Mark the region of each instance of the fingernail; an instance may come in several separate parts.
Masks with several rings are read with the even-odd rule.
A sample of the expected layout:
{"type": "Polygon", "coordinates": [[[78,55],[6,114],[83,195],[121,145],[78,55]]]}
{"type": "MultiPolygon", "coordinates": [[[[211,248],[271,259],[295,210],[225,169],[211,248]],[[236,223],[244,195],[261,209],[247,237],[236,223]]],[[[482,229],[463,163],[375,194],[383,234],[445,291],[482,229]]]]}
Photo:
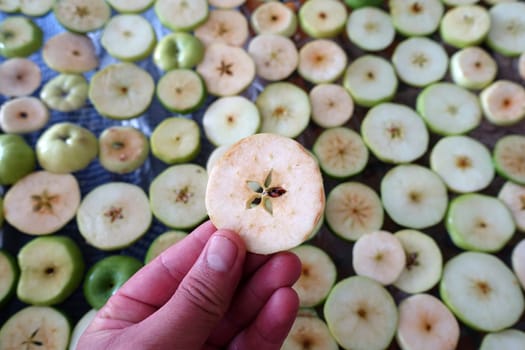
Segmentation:
{"type": "Polygon", "coordinates": [[[214,270],[222,272],[225,272],[231,269],[234,263],[237,256],[237,246],[231,241],[227,238],[219,235],[215,235],[211,237],[211,241],[208,247],[206,255],[206,260],[209,267],[214,270]]]}

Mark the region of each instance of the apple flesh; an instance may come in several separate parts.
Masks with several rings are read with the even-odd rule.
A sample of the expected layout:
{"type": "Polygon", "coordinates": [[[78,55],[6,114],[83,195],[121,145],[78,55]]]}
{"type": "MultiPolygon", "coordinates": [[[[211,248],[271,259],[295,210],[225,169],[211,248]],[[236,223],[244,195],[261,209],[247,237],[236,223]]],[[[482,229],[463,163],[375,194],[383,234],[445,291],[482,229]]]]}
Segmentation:
{"type": "Polygon", "coordinates": [[[34,170],[36,166],[35,153],[29,144],[19,135],[7,134],[2,134],[0,137],[0,185],[11,185],[34,170]]]}

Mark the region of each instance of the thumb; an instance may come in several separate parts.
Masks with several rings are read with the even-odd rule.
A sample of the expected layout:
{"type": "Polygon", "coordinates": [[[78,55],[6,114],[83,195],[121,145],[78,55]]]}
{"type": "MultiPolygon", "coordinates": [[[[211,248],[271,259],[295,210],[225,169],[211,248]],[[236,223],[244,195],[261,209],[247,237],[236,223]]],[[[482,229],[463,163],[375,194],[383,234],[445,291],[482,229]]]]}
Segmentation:
{"type": "MultiPolygon", "coordinates": [[[[154,314],[144,321],[144,323],[152,323],[145,328],[154,331],[148,335],[152,337],[151,341],[160,348],[195,349],[201,348],[214,328],[226,312],[242,274],[242,268],[246,254],[244,244],[239,235],[227,230],[218,230],[210,238],[196,262],[182,281],[170,300],[154,314]]],[[[170,269],[168,260],[165,268],[170,269]]]]}

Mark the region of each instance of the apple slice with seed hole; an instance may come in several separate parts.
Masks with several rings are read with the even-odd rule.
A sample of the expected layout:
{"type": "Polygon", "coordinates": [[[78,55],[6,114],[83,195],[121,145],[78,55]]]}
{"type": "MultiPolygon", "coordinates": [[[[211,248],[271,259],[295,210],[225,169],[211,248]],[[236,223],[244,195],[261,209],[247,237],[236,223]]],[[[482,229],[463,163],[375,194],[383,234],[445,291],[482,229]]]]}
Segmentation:
{"type": "Polygon", "coordinates": [[[9,97],[15,97],[28,96],[35,92],[40,85],[42,80],[42,77],[40,68],[37,64],[30,60],[25,58],[11,58],[0,64],[0,81],[3,81],[0,85],[0,94],[9,97]]]}
{"type": "Polygon", "coordinates": [[[103,0],[57,0],[53,9],[55,17],[60,24],[65,28],[76,33],[85,33],[94,31],[101,28],[107,23],[111,16],[111,7],[103,0]]]}
{"type": "Polygon", "coordinates": [[[165,119],[159,124],[154,129],[150,139],[151,146],[151,150],[154,156],[167,164],[184,163],[193,160],[198,154],[201,148],[200,137],[200,132],[199,125],[192,119],[181,117],[171,117],[165,119]]]}
{"type": "Polygon", "coordinates": [[[312,38],[330,38],[335,37],[344,30],[344,27],[348,16],[348,12],[346,6],[342,2],[333,0],[310,0],[303,3],[299,10],[298,16],[301,29],[312,38]]]}
{"type": "Polygon", "coordinates": [[[64,32],[56,35],[45,42],[42,52],[42,56],[45,63],[52,69],[62,73],[83,73],[94,69],[100,64],[96,53],[96,49],[92,41],[88,36],[68,32],[64,32]]]}
{"type": "Polygon", "coordinates": [[[525,334],[522,330],[514,329],[507,329],[498,332],[494,332],[486,334],[483,338],[480,346],[479,350],[490,350],[513,349],[520,349],[525,348],[525,334]]]}
{"type": "Polygon", "coordinates": [[[99,135],[99,163],[107,170],[115,173],[122,174],[132,172],[141,166],[146,160],[149,154],[149,143],[147,138],[141,130],[130,126],[114,126],[106,129],[99,135]]]}
{"type": "Polygon", "coordinates": [[[493,150],[493,158],[496,171],[501,176],[513,182],[521,185],[525,185],[525,136],[518,134],[512,134],[501,137],[496,143],[493,150]]]}
{"type": "Polygon", "coordinates": [[[206,47],[214,43],[222,43],[233,46],[240,47],[244,46],[248,38],[249,34],[248,22],[245,16],[240,11],[232,9],[214,9],[216,10],[211,10],[207,19],[204,23],[195,29],[194,34],[206,47]]]}
{"type": "Polygon", "coordinates": [[[291,37],[297,31],[298,23],[297,16],[295,12],[283,3],[277,2],[266,2],[259,5],[251,15],[250,20],[253,30],[258,34],[273,34],[287,37],[291,37]]]}
{"type": "Polygon", "coordinates": [[[497,63],[491,55],[481,47],[472,46],[459,50],[452,55],[450,59],[450,75],[455,84],[465,88],[478,90],[486,87],[492,83],[496,77],[498,69],[497,63]]]}
{"type": "Polygon", "coordinates": [[[40,99],[33,97],[19,97],[6,102],[0,107],[0,126],[5,133],[26,134],[42,129],[48,122],[50,113],[45,105],[40,99]]]}
{"type": "Polygon", "coordinates": [[[444,12],[444,6],[441,0],[388,0],[389,9],[393,24],[397,31],[401,34],[408,37],[417,36],[423,36],[431,34],[437,30],[444,12]]]}
{"type": "Polygon", "coordinates": [[[154,4],[155,0],[107,0],[111,7],[117,11],[121,13],[140,13],[145,11],[149,8],[154,4]]]}
{"type": "Polygon", "coordinates": [[[297,350],[302,349],[317,350],[338,350],[339,348],[336,342],[326,324],[323,320],[316,316],[298,315],[294,322],[290,331],[281,348],[281,350],[297,350]]]}
{"type": "MultiPolygon", "coordinates": [[[[259,34],[251,39],[248,48],[249,55],[253,58],[256,68],[256,73],[261,78],[270,81],[274,81],[283,80],[290,76],[296,69],[299,61],[298,51],[293,41],[286,37],[275,34],[259,34]]],[[[276,2],[267,4],[281,4],[276,2]]]]}
{"type": "Polygon", "coordinates": [[[351,12],[346,24],[346,32],[351,42],[360,48],[367,51],[379,51],[385,49],[392,44],[395,37],[395,30],[390,15],[380,8],[369,6],[360,8],[356,9],[351,12]]]}
{"type": "Polygon", "coordinates": [[[515,82],[508,80],[497,80],[482,90],[479,95],[484,115],[488,121],[495,125],[502,126],[507,126],[516,124],[525,118],[525,88],[521,85],[515,82]]]}
{"type": "Polygon", "coordinates": [[[209,14],[209,6],[207,0],[156,0],[154,7],[155,12],[160,22],[166,27],[175,32],[179,32],[181,31],[188,32],[196,28],[200,25],[205,22],[209,14]]]}
{"type": "Polygon", "coordinates": [[[341,85],[334,83],[330,83],[328,84],[318,84],[310,90],[309,95],[312,109],[312,113],[311,117],[313,122],[324,128],[329,128],[342,126],[348,122],[353,115],[354,109],[354,103],[352,98],[348,91],[341,85]]]}
{"type": "Polygon", "coordinates": [[[327,83],[337,80],[343,73],[347,65],[348,59],[344,50],[337,44],[333,41],[325,39],[318,39],[309,42],[302,46],[299,52],[299,61],[297,69],[298,73],[306,80],[314,84],[327,83]]]}

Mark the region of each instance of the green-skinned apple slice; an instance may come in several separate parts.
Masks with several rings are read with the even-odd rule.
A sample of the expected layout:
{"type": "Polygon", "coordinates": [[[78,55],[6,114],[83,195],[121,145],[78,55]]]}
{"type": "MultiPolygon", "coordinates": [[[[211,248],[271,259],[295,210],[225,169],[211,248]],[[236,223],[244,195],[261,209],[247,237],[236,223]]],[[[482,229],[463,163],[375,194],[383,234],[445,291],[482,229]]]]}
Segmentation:
{"type": "Polygon", "coordinates": [[[146,160],[149,154],[149,143],[147,138],[141,130],[130,126],[114,126],[106,129],[99,135],[99,162],[105,169],[111,172],[121,174],[132,172],[141,166],[146,160]]]}
{"type": "Polygon", "coordinates": [[[233,9],[215,9],[210,11],[208,18],[204,23],[195,29],[194,34],[206,46],[219,42],[232,46],[243,47],[247,40],[249,35],[249,27],[247,19],[240,11],[233,9]]]}
{"type": "Polygon", "coordinates": [[[205,203],[205,195],[208,178],[208,174],[204,168],[195,164],[188,163],[186,164],[180,164],[169,167],[157,176],[152,182],[149,188],[150,205],[152,211],[156,218],[170,228],[184,230],[193,228],[203,221],[207,215],[205,203]]]}
{"type": "Polygon", "coordinates": [[[220,43],[216,43],[211,45],[206,49],[203,60],[197,67],[197,71],[204,79],[208,92],[217,96],[229,96],[239,94],[249,86],[255,77],[255,64],[252,58],[243,48],[235,47],[220,43]]]}
{"type": "Polygon", "coordinates": [[[43,59],[47,66],[54,70],[63,73],[77,74],[87,72],[96,68],[99,64],[99,60],[97,56],[95,47],[91,39],[87,36],[79,34],[75,34],[70,32],[62,32],[47,40],[43,47],[42,54],[43,59]]]}
{"type": "Polygon", "coordinates": [[[323,320],[316,316],[298,315],[294,322],[290,331],[281,348],[281,350],[299,350],[303,349],[318,350],[338,350],[339,348],[336,342],[326,324],[323,320]]]}
{"type": "Polygon", "coordinates": [[[266,133],[273,133],[292,138],[296,137],[306,129],[310,120],[311,110],[311,106],[308,95],[303,89],[289,82],[276,82],[267,85],[256,99],[255,103],[259,109],[262,119],[261,132],[266,133]]]}
{"type": "Polygon", "coordinates": [[[430,236],[420,231],[404,229],[393,234],[398,238],[402,245],[406,256],[406,264],[398,279],[392,284],[397,288],[407,293],[415,294],[427,291],[434,287],[438,283],[441,276],[443,259],[441,251],[435,240],[430,236]]]}
{"type": "Polygon", "coordinates": [[[147,71],[132,63],[116,63],[107,66],[92,77],[89,88],[89,97],[95,108],[100,114],[106,117],[114,119],[128,119],[136,117],[144,113],[151,103],[155,89],[155,84],[153,79],[147,71]]]}
{"type": "MultiPolygon", "coordinates": [[[[285,79],[291,75],[298,66],[299,58],[298,50],[292,40],[283,36],[275,34],[259,34],[251,39],[248,48],[248,52],[254,61],[256,68],[256,74],[261,78],[270,81],[276,81],[285,79]]],[[[266,4],[281,4],[276,2],[266,4]]]]}
{"type": "Polygon", "coordinates": [[[394,338],[398,322],[398,313],[396,305],[391,295],[380,283],[363,276],[352,276],[338,282],[330,293],[324,305],[324,314],[328,327],[339,345],[346,349],[361,350],[377,350],[386,349],[394,338]]]}
{"type": "Polygon", "coordinates": [[[290,37],[297,32],[298,23],[297,16],[295,12],[284,4],[279,2],[265,2],[258,6],[251,15],[250,20],[253,30],[258,34],[273,34],[286,37],[290,37]]]}
{"type": "Polygon", "coordinates": [[[47,123],[49,119],[49,112],[47,108],[41,100],[34,97],[19,97],[4,103],[0,108],[0,126],[5,133],[26,134],[42,129],[47,123]]]}
{"type": "Polygon", "coordinates": [[[503,184],[498,194],[498,198],[507,206],[513,215],[514,221],[517,227],[520,231],[525,232],[525,186],[519,185],[510,181],[508,181],[503,184]]]}
{"type": "Polygon", "coordinates": [[[80,194],[79,185],[75,177],[69,174],[56,174],[43,171],[37,171],[23,178],[8,190],[4,198],[4,212],[6,221],[22,232],[33,235],[42,235],[52,233],[57,231],[68,223],[75,215],[80,202],[80,194]]]}
{"type": "Polygon", "coordinates": [[[497,80],[482,90],[479,95],[484,115],[489,122],[495,125],[502,126],[507,126],[516,124],[525,118],[525,87],[518,83],[508,80],[497,80]]]}
{"type": "Polygon", "coordinates": [[[27,16],[37,17],[46,15],[53,7],[55,0],[20,0],[20,12],[27,16]]]}
{"type": "Polygon", "coordinates": [[[354,109],[354,103],[352,98],[348,91],[344,87],[339,84],[331,83],[326,84],[318,84],[310,90],[309,95],[312,109],[312,113],[311,117],[313,122],[324,128],[340,127],[347,123],[353,115],[354,109]]]}
{"type": "Polygon", "coordinates": [[[242,96],[227,96],[219,98],[209,105],[203,116],[202,123],[206,136],[210,142],[217,146],[233,144],[243,138],[254,134],[259,130],[261,123],[261,119],[259,111],[254,103],[248,99],[242,96]]]}
{"type": "Polygon", "coordinates": [[[40,68],[36,63],[26,58],[17,58],[19,57],[6,60],[0,65],[0,81],[3,81],[0,85],[0,94],[9,97],[18,97],[31,95],[40,85],[42,80],[42,76],[40,68]]]}
{"type": "Polygon", "coordinates": [[[300,76],[313,84],[328,83],[335,81],[343,74],[347,66],[348,59],[344,50],[337,44],[333,41],[326,39],[317,39],[309,42],[302,46],[299,52],[299,61],[297,69],[300,76]]]}
{"type": "Polygon", "coordinates": [[[448,350],[454,350],[458,344],[460,336],[460,327],[458,322],[450,310],[444,305],[442,301],[430,294],[417,294],[406,298],[398,305],[399,315],[399,322],[396,337],[397,342],[403,350],[433,349],[448,350]]]}
{"type": "Polygon", "coordinates": [[[88,96],[89,84],[82,74],[67,74],[63,73],[58,75],[46,83],[40,92],[40,97],[49,108],[55,110],[63,112],[71,112],[82,108],[86,103],[88,96]]]}
{"type": "Polygon", "coordinates": [[[393,25],[399,33],[407,37],[428,35],[434,33],[438,28],[444,12],[444,4],[439,0],[389,0],[388,2],[390,14],[392,18],[393,25]]]}
{"type": "Polygon", "coordinates": [[[200,25],[205,22],[209,14],[209,6],[206,0],[158,0],[155,2],[154,9],[156,14],[161,23],[168,28],[175,32],[184,31],[190,31],[196,28],[200,25]]]}
{"type": "Polygon", "coordinates": [[[0,346],[4,349],[24,349],[28,348],[51,349],[67,349],[69,342],[71,330],[71,326],[66,315],[54,308],[47,306],[26,306],[11,316],[5,323],[0,330],[0,346]]]}
{"type": "Polygon", "coordinates": [[[170,111],[185,114],[190,113],[201,107],[204,102],[207,95],[204,82],[200,75],[193,70],[180,68],[171,70],[164,74],[159,80],[156,87],[156,96],[164,107],[170,111]]]}
{"type": "Polygon", "coordinates": [[[111,16],[111,7],[103,0],[56,0],[53,10],[55,18],[65,28],[70,31],[77,33],[85,33],[94,31],[101,28],[107,23],[111,16]]]}
{"type": "Polygon", "coordinates": [[[19,276],[19,269],[17,263],[15,259],[11,253],[6,250],[0,249],[0,307],[6,304],[10,299],[14,295],[19,276]]]}
{"type": "Polygon", "coordinates": [[[290,138],[274,134],[263,133],[244,138],[232,146],[215,165],[211,172],[206,192],[206,207],[211,221],[219,228],[226,228],[238,232],[245,241],[248,251],[261,254],[268,254],[283,250],[287,250],[297,246],[311,237],[322,218],[325,201],[321,172],[314,157],[297,142],[290,138]]]}
{"type": "Polygon", "coordinates": [[[485,252],[496,252],[502,249],[513,236],[516,228],[511,212],[504,203],[495,197],[477,193],[459,195],[450,202],[445,222],[448,233],[453,242],[457,247],[468,250],[473,250],[485,252]]]}
{"type": "Polygon", "coordinates": [[[327,199],[325,215],[326,221],[331,230],[339,236],[347,240],[354,241],[366,233],[376,231],[382,227],[384,219],[384,213],[380,198],[372,188],[364,184],[356,182],[345,182],[334,187],[328,195],[327,199]]]}
{"type": "Polygon", "coordinates": [[[110,182],[96,187],[84,197],[77,211],[76,220],[80,234],[84,237],[87,243],[101,250],[114,250],[129,246],[145,234],[151,224],[152,218],[147,195],[139,186],[122,182],[110,182]]]}
{"type": "Polygon", "coordinates": [[[391,163],[404,163],[411,162],[421,157],[427,150],[429,142],[429,133],[421,117],[411,108],[405,105],[387,102],[379,104],[368,111],[361,125],[361,134],[365,143],[376,157],[384,162],[391,163]]]}
{"type": "Polygon", "coordinates": [[[90,324],[96,316],[97,310],[91,309],[85,313],[78,321],[74,326],[72,331],[69,345],[68,350],[76,350],[78,343],[79,339],[90,324]]]}
{"type": "Polygon", "coordinates": [[[194,159],[200,151],[200,134],[199,125],[192,119],[181,117],[173,117],[165,119],[159,124],[154,129],[150,139],[152,153],[156,157],[167,164],[185,163],[194,159]]]}
{"type": "Polygon", "coordinates": [[[371,107],[382,102],[389,101],[393,98],[397,90],[398,84],[398,79],[391,63],[382,57],[374,55],[364,55],[352,61],[346,70],[343,79],[343,85],[349,92],[354,100],[355,104],[366,107],[371,107]]]}
{"type": "Polygon", "coordinates": [[[11,16],[5,18],[0,24],[0,56],[4,56],[5,58],[20,57],[25,57],[31,55],[41,48],[43,41],[43,33],[39,26],[34,23],[31,19],[21,16],[11,16]]]}
{"type": "Polygon", "coordinates": [[[489,31],[491,24],[489,13],[485,7],[478,5],[463,5],[448,9],[440,23],[440,34],[443,41],[452,46],[459,48],[474,46],[483,43],[489,31]]]}
{"type": "Polygon", "coordinates": [[[324,301],[336,281],[337,273],[336,267],[331,257],[321,249],[315,246],[304,244],[292,249],[291,252],[297,255],[301,262],[302,268],[300,277],[292,287],[298,294],[301,307],[313,307],[318,305],[324,301]]]}
{"type": "Polygon", "coordinates": [[[140,13],[145,11],[149,8],[154,4],[155,0],[106,0],[112,8],[121,13],[140,13]]]}
{"type": "Polygon", "coordinates": [[[516,277],[503,261],[493,255],[477,252],[463,252],[449,260],[445,265],[439,287],[440,297],[454,314],[458,318],[467,325],[476,330],[487,332],[492,332],[501,330],[511,326],[518,321],[524,309],[524,297],[516,277]]]}
{"type": "Polygon", "coordinates": [[[430,167],[434,171],[441,177],[449,189],[455,192],[463,193],[479,191],[489,186],[494,178],[495,173],[490,152],[486,146],[472,137],[466,136],[448,136],[439,140],[432,149],[430,155],[430,167]]]}
{"type": "Polygon", "coordinates": [[[442,220],[445,215],[448,203],[448,198],[446,186],[439,176],[431,170],[423,166],[415,164],[408,164],[404,165],[400,165],[388,171],[381,180],[381,198],[386,211],[394,222],[405,227],[416,229],[423,229],[437,224],[442,220]]]}
{"type": "Polygon", "coordinates": [[[369,154],[368,149],[358,133],[347,127],[337,127],[324,130],[317,138],[314,143],[312,150],[319,162],[321,168],[325,174],[337,178],[346,178],[360,173],[365,167],[368,162],[369,154]]]}
{"type": "Polygon", "coordinates": [[[518,280],[521,286],[525,289],[525,240],[522,239],[516,244],[512,250],[511,257],[511,263],[512,269],[518,280]]]}
{"type": "Polygon", "coordinates": [[[147,250],[145,255],[144,262],[146,264],[150,262],[171,246],[175,244],[183,239],[188,235],[185,231],[174,230],[165,232],[156,237],[154,241],[150,244],[147,250]]]}
{"type": "Polygon", "coordinates": [[[346,32],[351,42],[360,48],[367,51],[378,51],[383,50],[392,44],[395,36],[395,30],[390,15],[380,8],[366,6],[355,10],[351,12],[346,24],[346,32]]]}
{"type": "Polygon", "coordinates": [[[524,155],[525,147],[525,136],[518,134],[512,134],[501,137],[496,143],[493,150],[493,158],[496,171],[501,176],[517,184],[525,185],[525,159],[524,155]]]}
{"type": "Polygon", "coordinates": [[[525,348],[525,334],[522,330],[514,329],[506,329],[501,331],[489,333],[484,336],[481,342],[479,350],[489,350],[512,349],[518,349],[525,348]]]}
{"type": "Polygon", "coordinates": [[[7,13],[15,13],[19,11],[20,9],[20,0],[4,0],[0,1],[0,11],[7,13]]]}
{"type": "Polygon", "coordinates": [[[81,284],[85,266],[81,250],[71,237],[54,235],[35,238],[21,248],[17,256],[20,274],[16,292],[17,298],[26,303],[34,305],[54,305],[65,301],[77,288],[81,284]]]}
{"type": "Polygon", "coordinates": [[[478,127],[481,122],[482,116],[482,112],[478,97],[473,93],[457,85],[446,82],[439,82],[430,85],[423,89],[418,95],[416,102],[416,108],[419,114],[422,116],[430,130],[438,134],[445,135],[464,134],[478,127]]]}
{"type": "Polygon", "coordinates": [[[335,37],[344,30],[344,28],[348,15],[347,9],[342,2],[333,0],[310,0],[302,4],[298,13],[300,28],[312,38],[330,38],[335,37]]]}
{"type": "Polygon", "coordinates": [[[490,19],[491,23],[486,42],[492,49],[501,54],[507,56],[516,57],[525,51],[525,4],[519,1],[515,2],[504,2],[496,4],[489,9],[490,19]]]}
{"type": "Polygon", "coordinates": [[[153,55],[153,60],[159,69],[166,71],[179,68],[188,69],[192,68],[201,62],[204,56],[205,48],[204,44],[196,37],[190,33],[182,32],[175,32],[162,37],[155,47],[153,55]]]}
{"type": "Polygon", "coordinates": [[[498,65],[491,55],[481,47],[474,46],[459,50],[452,55],[450,59],[450,74],[454,83],[464,88],[477,90],[485,88],[493,82],[496,77],[498,69],[498,65]]]}
{"type": "Polygon", "coordinates": [[[399,77],[402,81],[409,85],[417,87],[423,87],[444,78],[448,69],[449,58],[444,48],[437,42],[426,37],[412,37],[401,42],[397,45],[392,56],[392,62],[399,77]]]}
{"type": "Polygon", "coordinates": [[[353,9],[358,9],[364,7],[380,6],[384,2],[381,0],[344,0],[344,3],[353,9]]]}
{"type": "Polygon", "coordinates": [[[352,266],[357,275],[368,277],[384,285],[390,285],[400,276],[406,264],[406,256],[402,245],[399,239],[391,233],[387,231],[374,231],[365,234],[358,238],[353,247],[352,254],[352,266]]]}
{"type": "Polygon", "coordinates": [[[138,61],[147,58],[154,50],[156,43],[156,36],[152,26],[144,17],[134,14],[120,14],[112,17],[105,26],[101,38],[101,44],[110,55],[122,61],[138,61]]]}

